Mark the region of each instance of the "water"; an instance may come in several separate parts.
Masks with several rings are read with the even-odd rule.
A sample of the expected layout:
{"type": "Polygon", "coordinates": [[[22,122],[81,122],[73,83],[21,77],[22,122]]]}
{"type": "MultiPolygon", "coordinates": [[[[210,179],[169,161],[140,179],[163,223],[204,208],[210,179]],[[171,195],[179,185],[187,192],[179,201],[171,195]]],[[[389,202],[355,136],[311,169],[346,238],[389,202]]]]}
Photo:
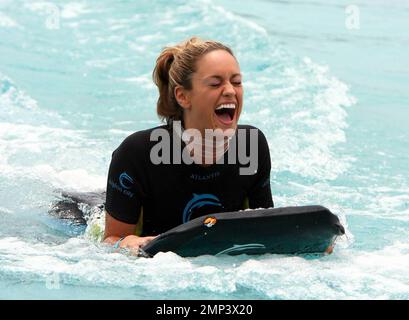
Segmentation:
{"type": "Polygon", "coordinates": [[[347,1],[252,1],[251,5],[230,0],[198,1],[101,1],[92,0],[73,2],[15,1],[1,0],[0,8],[0,299],[50,299],[335,299],[409,299],[409,172],[408,168],[409,72],[409,3],[405,1],[354,1],[360,10],[360,29],[349,30],[345,25],[347,1]],[[276,206],[322,204],[336,212],[347,227],[347,236],[339,241],[332,255],[318,258],[271,255],[256,257],[201,257],[185,259],[171,253],[159,254],[153,259],[135,258],[113,252],[93,239],[89,232],[50,217],[46,211],[58,195],[57,189],[87,191],[104,188],[111,153],[129,133],[159,124],[155,111],[156,89],[150,79],[155,60],[163,46],[181,41],[192,35],[217,39],[230,45],[237,54],[244,76],[245,102],[241,123],[250,123],[262,129],[269,141],[272,159],[271,185],[276,206]]]}

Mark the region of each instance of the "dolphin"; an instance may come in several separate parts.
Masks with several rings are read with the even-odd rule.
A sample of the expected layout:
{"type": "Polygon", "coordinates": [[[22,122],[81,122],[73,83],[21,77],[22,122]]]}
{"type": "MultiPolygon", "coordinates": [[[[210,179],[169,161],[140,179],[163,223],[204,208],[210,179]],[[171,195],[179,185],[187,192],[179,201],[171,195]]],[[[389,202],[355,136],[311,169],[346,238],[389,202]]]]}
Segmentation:
{"type": "Polygon", "coordinates": [[[86,219],[85,217],[87,213],[85,208],[90,208],[97,207],[102,210],[104,207],[106,193],[105,191],[83,192],[57,191],[59,193],[58,200],[52,203],[49,210],[49,214],[60,219],[64,219],[71,220],[72,223],[76,225],[86,225],[86,219]]]}

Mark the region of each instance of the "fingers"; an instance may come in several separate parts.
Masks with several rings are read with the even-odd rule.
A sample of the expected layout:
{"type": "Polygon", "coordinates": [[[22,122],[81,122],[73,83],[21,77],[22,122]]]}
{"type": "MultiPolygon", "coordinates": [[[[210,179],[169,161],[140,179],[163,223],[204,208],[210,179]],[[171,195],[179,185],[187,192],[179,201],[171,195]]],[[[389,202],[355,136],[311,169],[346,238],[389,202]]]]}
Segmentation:
{"type": "Polygon", "coordinates": [[[152,237],[147,237],[143,238],[139,243],[139,246],[142,247],[149,243],[149,242],[153,240],[154,239],[149,239],[152,237]]]}
{"type": "Polygon", "coordinates": [[[158,236],[138,237],[134,236],[130,236],[128,237],[127,237],[121,242],[119,247],[123,249],[127,249],[131,251],[132,253],[133,254],[138,252],[140,248],[146,245],[151,241],[157,237],[158,236]]]}
{"type": "Polygon", "coordinates": [[[144,237],[139,239],[141,240],[139,244],[141,247],[144,246],[156,238],[158,236],[147,236],[149,237],[144,237]]]}
{"type": "Polygon", "coordinates": [[[159,236],[147,236],[149,237],[144,237],[143,239],[149,242],[150,241],[151,241],[158,237],[159,236]]]}

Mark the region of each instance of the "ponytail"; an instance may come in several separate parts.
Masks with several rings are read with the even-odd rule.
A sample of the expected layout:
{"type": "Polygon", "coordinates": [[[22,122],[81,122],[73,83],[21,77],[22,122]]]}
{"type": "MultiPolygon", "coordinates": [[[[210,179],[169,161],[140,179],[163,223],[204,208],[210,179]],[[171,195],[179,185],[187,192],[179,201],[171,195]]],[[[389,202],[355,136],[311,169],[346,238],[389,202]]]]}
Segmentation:
{"type": "Polygon", "coordinates": [[[181,118],[182,114],[181,108],[178,104],[174,96],[174,89],[177,84],[172,82],[169,75],[172,64],[175,59],[176,50],[173,48],[165,48],[157,59],[155,67],[153,71],[153,80],[158,88],[159,92],[159,96],[157,104],[157,112],[160,118],[169,122],[170,119],[181,120],[175,118],[181,118]]]}

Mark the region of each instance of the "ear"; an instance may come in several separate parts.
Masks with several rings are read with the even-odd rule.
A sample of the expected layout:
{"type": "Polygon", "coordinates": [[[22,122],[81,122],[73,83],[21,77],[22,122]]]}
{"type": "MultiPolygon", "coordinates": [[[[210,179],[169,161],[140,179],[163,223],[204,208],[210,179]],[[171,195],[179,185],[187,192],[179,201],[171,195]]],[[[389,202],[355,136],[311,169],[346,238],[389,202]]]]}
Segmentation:
{"type": "Polygon", "coordinates": [[[186,89],[181,86],[176,86],[174,90],[174,93],[176,100],[180,106],[184,109],[189,109],[191,108],[190,97],[189,93],[186,89]]]}

